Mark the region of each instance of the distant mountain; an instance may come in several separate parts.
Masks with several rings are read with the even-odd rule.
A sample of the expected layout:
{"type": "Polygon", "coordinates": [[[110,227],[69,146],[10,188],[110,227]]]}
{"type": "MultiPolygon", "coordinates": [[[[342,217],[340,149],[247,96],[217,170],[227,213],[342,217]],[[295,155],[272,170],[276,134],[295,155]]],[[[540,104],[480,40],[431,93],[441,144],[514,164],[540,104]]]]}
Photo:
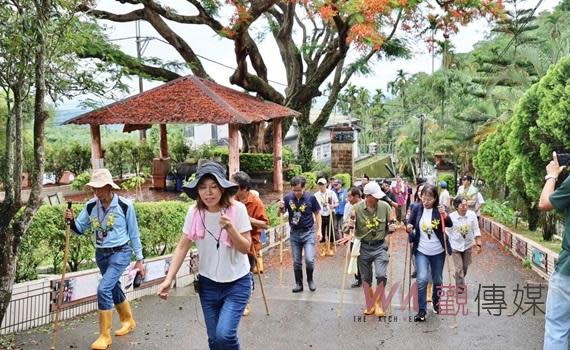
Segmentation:
{"type": "Polygon", "coordinates": [[[53,122],[56,125],[61,125],[66,121],[82,114],[90,110],[80,106],[62,106],[56,110],[55,115],[53,122]]]}

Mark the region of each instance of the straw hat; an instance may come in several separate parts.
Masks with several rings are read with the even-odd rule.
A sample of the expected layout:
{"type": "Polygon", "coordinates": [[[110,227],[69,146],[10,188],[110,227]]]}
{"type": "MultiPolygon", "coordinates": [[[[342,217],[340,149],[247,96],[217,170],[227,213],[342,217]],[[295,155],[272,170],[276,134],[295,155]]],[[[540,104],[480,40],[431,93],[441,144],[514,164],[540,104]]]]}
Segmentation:
{"type": "Polygon", "coordinates": [[[113,182],[112,176],[109,170],[104,168],[100,168],[102,169],[97,169],[93,171],[90,182],[85,185],[86,187],[97,188],[101,188],[107,186],[105,185],[109,185],[114,189],[121,189],[118,185],[113,182]]]}

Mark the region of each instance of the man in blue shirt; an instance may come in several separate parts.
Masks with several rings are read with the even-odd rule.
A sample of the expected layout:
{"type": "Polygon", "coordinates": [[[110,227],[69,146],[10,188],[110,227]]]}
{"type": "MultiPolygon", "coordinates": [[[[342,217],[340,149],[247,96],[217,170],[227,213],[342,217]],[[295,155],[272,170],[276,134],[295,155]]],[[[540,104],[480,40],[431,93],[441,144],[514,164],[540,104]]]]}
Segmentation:
{"type": "Polygon", "coordinates": [[[118,336],[125,335],[134,330],[136,324],[132,316],[131,308],[121,287],[120,277],[131,262],[132,251],[134,251],[136,258],[135,268],[137,268],[143,278],[145,273],[140,235],[134,207],[131,202],[113,193],[113,189],[120,189],[112,180],[111,173],[106,169],[95,169],[90,181],[86,186],[91,188],[96,197],[87,202],[86,206],[75,220],[72,209],[68,209],[65,217],[71,221],[71,229],[78,234],[83,234],[90,230],[94,236],[96,251],[96,262],[102,275],[97,291],[97,296],[99,315],[99,326],[100,334],[98,338],[92,345],[91,349],[107,349],[111,344],[112,310],[114,304],[119,314],[122,327],[114,333],[118,336]],[[127,244],[130,240],[132,247],[127,244]]]}
{"type": "Polygon", "coordinates": [[[285,195],[283,200],[280,204],[280,208],[282,212],[286,211],[291,229],[290,234],[290,241],[296,285],[291,292],[296,293],[303,291],[302,254],[304,249],[308,287],[312,291],[316,291],[316,286],[313,280],[313,276],[315,257],[315,243],[322,238],[321,229],[320,205],[313,194],[305,191],[306,179],[301,176],[296,176],[291,181],[292,192],[285,195]]]}
{"type": "Polygon", "coordinates": [[[335,222],[334,220],[335,241],[339,240],[342,236],[342,230],[344,210],[345,206],[346,206],[348,194],[346,190],[342,186],[342,181],[339,179],[335,179],[332,184],[333,190],[336,194],[338,199],[338,204],[335,210],[335,222]]]}

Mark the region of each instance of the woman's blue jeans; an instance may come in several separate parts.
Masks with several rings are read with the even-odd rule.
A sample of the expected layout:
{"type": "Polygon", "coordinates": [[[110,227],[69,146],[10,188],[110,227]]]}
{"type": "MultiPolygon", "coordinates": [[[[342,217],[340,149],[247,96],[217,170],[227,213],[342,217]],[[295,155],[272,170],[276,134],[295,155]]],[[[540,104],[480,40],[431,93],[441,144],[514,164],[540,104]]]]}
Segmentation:
{"type": "Polygon", "coordinates": [[[431,268],[431,273],[433,288],[432,301],[434,305],[438,306],[439,300],[438,291],[438,287],[441,288],[442,282],[442,277],[445,260],[445,252],[432,256],[425,255],[418,251],[417,252],[415,257],[417,274],[416,279],[418,286],[418,299],[420,311],[426,312],[427,308],[427,285],[429,281],[430,270],[431,268]]]}
{"type": "Polygon", "coordinates": [[[102,278],[99,283],[97,291],[98,310],[109,310],[113,309],[114,305],[119,304],[125,301],[126,297],[121,287],[120,279],[123,273],[130,263],[132,252],[131,248],[127,243],[120,251],[112,252],[103,252],[100,250],[96,250],[96,263],[102,275],[102,278]]]}
{"type": "Polygon", "coordinates": [[[238,326],[251,293],[252,283],[251,272],[232,282],[224,283],[219,283],[199,275],[200,291],[199,295],[203,311],[208,337],[208,342],[210,350],[232,350],[240,348],[237,333],[238,326]]]}

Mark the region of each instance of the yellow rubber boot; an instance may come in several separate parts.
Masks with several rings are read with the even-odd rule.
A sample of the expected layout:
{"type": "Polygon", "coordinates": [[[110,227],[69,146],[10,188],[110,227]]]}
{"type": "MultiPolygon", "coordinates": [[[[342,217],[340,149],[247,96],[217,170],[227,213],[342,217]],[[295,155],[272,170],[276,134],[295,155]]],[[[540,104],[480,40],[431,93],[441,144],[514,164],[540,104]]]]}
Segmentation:
{"type": "Polygon", "coordinates": [[[106,350],[111,346],[112,342],[111,334],[112,320],[113,310],[99,310],[99,324],[100,334],[96,341],[91,345],[91,350],[106,350]]]}
{"type": "Polygon", "coordinates": [[[263,273],[264,271],[263,258],[260,253],[260,255],[256,258],[256,266],[259,273],[263,273]]]}
{"type": "MultiPolygon", "coordinates": [[[[375,305],[374,305],[369,309],[365,308],[364,313],[366,315],[371,315],[375,313],[375,305]]],[[[374,291],[372,287],[370,287],[369,292],[370,298],[371,300],[374,296],[374,291]]],[[[367,305],[366,306],[367,308],[367,305]]]]}
{"type": "Polygon", "coordinates": [[[121,328],[115,332],[115,336],[122,336],[127,334],[134,330],[136,326],[136,323],[132,317],[132,313],[129,302],[126,299],[123,303],[115,305],[116,309],[120,315],[121,328]]]}
{"type": "Polygon", "coordinates": [[[249,315],[250,313],[250,305],[249,302],[246,306],[245,310],[244,308],[243,316],[245,317],[249,315]]]}
{"type": "Polygon", "coordinates": [[[376,300],[374,313],[376,317],[382,317],[385,315],[384,311],[382,307],[381,295],[380,294],[376,300]]]}
{"type": "Polygon", "coordinates": [[[427,284],[427,302],[430,303],[432,302],[433,286],[431,282],[427,284]]]}
{"type": "Polygon", "coordinates": [[[321,243],[320,250],[321,250],[320,255],[322,257],[326,256],[327,251],[326,247],[324,243],[321,243]]]}

